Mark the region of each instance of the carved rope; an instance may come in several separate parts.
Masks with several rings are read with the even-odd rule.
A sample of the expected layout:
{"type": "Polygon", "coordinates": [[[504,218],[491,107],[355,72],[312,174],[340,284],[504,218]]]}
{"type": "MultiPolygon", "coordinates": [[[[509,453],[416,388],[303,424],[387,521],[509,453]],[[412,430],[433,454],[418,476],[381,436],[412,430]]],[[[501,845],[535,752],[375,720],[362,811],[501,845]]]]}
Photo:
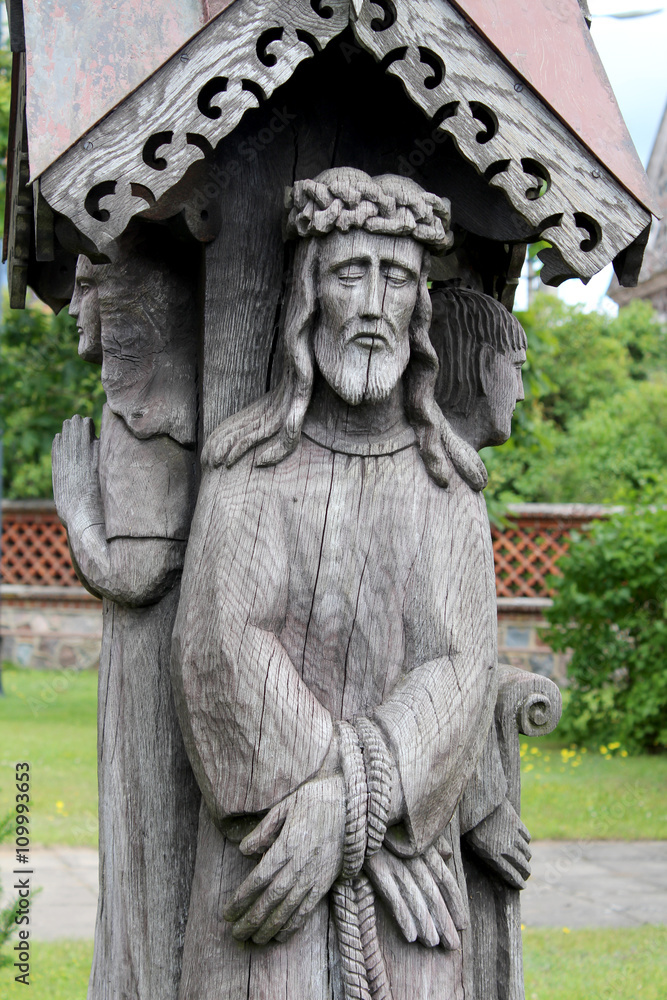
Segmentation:
{"type": "Polygon", "coordinates": [[[150,210],[159,212],[159,202],[196,160],[209,157],[219,141],[236,127],[247,110],[256,107],[289,79],[298,64],[325,46],[352,21],[357,42],[400,79],[408,95],[434,122],[432,149],[415,149],[406,155],[422,162],[435,151],[437,141],[450,135],[460,151],[492,185],[501,189],[535,234],[551,242],[555,249],[544,251],[545,279],[554,283],[576,274],[587,280],[629,245],[647,226],[651,218],[457,12],[444,0],[355,0],[353,10],[347,0],[237,0],[43,175],[41,189],[50,206],[70,219],[101,252],[114,256],[114,243],[134,215],[150,210]]]}
{"type": "Polygon", "coordinates": [[[367,798],[368,794],[364,761],[358,736],[353,726],[349,723],[343,721],[338,724],[340,743],[340,760],[346,787],[346,816],[342,879],[354,877],[361,871],[367,848],[367,798]]]}
{"type": "Polygon", "coordinates": [[[368,794],[367,799],[367,840],[366,857],[372,857],[382,846],[387,828],[391,804],[392,778],[392,761],[379,729],[368,719],[361,717],[356,720],[355,725],[362,748],[365,768],[368,794]]]}
{"type": "Polygon", "coordinates": [[[377,931],[374,893],[368,877],[364,873],[356,878],[339,881],[333,886],[331,899],[341,958],[341,970],[345,1000],[392,1000],[392,994],[377,931]]]}

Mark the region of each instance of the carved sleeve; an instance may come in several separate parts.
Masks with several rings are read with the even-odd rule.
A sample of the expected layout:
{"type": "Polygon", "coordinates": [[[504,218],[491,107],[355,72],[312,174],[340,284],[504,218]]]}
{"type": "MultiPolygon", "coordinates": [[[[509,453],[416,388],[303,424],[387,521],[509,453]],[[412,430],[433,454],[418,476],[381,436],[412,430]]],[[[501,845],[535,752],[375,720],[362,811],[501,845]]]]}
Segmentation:
{"type": "Polygon", "coordinates": [[[508,791],[508,783],[505,775],[498,745],[496,726],[492,723],[486,743],[461,799],[459,812],[461,833],[465,834],[489,817],[497,808],[506,796],[508,791]]]}
{"type": "Polygon", "coordinates": [[[248,463],[241,462],[231,470],[207,471],[202,484],[184,568],[180,605],[173,637],[172,658],[175,695],[186,745],[196,776],[214,820],[220,824],[226,817],[267,810],[320,770],[333,736],[333,720],[299,676],[279,639],[287,607],[289,565],[282,521],[270,498],[255,483],[248,487],[248,463]]]}
{"type": "Polygon", "coordinates": [[[157,602],[175,583],[182,567],[185,543],[163,539],[117,539],[107,542],[104,525],[94,523],[82,528],[68,527],[68,539],[73,561],[79,577],[90,592],[99,597],[105,597],[119,604],[139,607],[157,602]]]}
{"type": "Polygon", "coordinates": [[[423,588],[429,602],[441,605],[444,630],[439,643],[448,655],[433,656],[432,647],[413,670],[406,674],[372,715],[382,729],[395,760],[404,801],[402,825],[388,829],[387,840],[397,852],[408,856],[425,850],[447,825],[474,770],[487,738],[495,706],[498,683],[496,637],[497,628],[493,563],[488,524],[482,498],[476,501],[468,490],[459,488],[447,495],[448,510],[443,509],[437,519],[445,524],[440,539],[441,563],[434,572],[432,561],[425,566],[423,588]],[[440,594],[430,587],[429,580],[442,579],[440,594]]]}
{"type": "Polygon", "coordinates": [[[106,406],[104,411],[99,449],[99,474],[95,474],[92,467],[71,466],[64,470],[66,475],[80,478],[88,487],[82,490],[74,513],[67,516],[68,539],[74,563],[83,582],[92,592],[118,603],[136,606],[151,604],[160,599],[174,584],[182,567],[191,512],[194,477],[194,454],[165,435],[142,440],[136,438],[121,419],[106,406]]]}

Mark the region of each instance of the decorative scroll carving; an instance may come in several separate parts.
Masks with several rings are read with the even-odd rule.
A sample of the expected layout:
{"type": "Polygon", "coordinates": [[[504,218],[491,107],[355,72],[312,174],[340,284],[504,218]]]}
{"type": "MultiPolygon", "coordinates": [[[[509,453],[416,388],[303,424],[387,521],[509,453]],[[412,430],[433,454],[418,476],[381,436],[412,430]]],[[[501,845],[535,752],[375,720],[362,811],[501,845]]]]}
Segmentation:
{"type": "Polygon", "coordinates": [[[44,194],[53,208],[65,215],[111,259],[115,254],[113,243],[133,217],[157,206],[151,217],[159,217],[159,200],[180,180],[192,164],[210,154],[219,141],[236,127],[245,112],[271,97],[275,89],[289,79],[297,65],[323,47],[348,24],[349,0],[329,0],[324,4],[293,0],[287,7],[278,0],[237,0],[123,103],[122,107],[90,132],[85,139],[44,174],[44,194]],[[78,165],[70,179],[69,170],[73,160],[78,165]]]}
{"type": "Polygon", "coordinates": [[[544,253],[544,280],[557,282],[573,275],[588,279],[625,248],[628,234],[634,239],[650,221],[647,213],[621,193],[622,189],[591,154],[548,111],[539,99],[502,61],[496,58],[470,24],[445,0],[422,0],[416,3],[399,2],[391,4],[392,16],[388,16],[388,4],[366,1],[353,29],[358,39],[393,74],[400,78],[408,95],[432,119],[445,108],[449,109],[439,128],[451,135],[460,151],[495,187],[499,187],[536,232],[558,250],[544,253]]]}
{"type": "Polygon", "coordinates": [[[277,1],[237,0],[188,45],[43,176],[43,192],[54,209],[67,216],[103,253],[113,256],[113,243],[135,214],[161,215],[161,198],[240,121],[245,111],[268,99],[302,61],[330,42],[351,21],[359,43],[401,80],[409,97],[455,142],[460,151],[492,185],[501,189],[538,236],[554,244],[543,252],[543,280],[556,284],[569,276],[591,277],[636,239],[642,239],[650,217],[519,79],[445,0],[361,2],[292,0],[288,7],[277,1]]]}

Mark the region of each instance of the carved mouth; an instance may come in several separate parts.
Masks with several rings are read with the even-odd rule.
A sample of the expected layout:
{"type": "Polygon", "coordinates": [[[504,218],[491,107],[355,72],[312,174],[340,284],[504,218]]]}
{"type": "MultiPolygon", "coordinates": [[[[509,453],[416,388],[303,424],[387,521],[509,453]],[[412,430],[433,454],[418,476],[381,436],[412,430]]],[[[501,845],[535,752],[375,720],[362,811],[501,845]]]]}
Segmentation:
{"type": "Polygon", "coordinates": [[[351,341],[368,350],[375,348],[388,348],[389,345],[387,340],[382,334],[367,332],[360,332],[353,337],[351,341]]]}

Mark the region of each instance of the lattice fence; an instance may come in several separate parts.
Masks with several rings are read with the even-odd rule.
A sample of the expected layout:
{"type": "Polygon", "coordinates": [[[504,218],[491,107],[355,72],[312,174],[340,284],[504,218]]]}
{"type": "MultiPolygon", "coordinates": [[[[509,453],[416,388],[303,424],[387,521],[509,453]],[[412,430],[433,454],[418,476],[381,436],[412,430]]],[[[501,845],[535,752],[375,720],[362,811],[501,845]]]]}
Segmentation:
{"type": "Polygon", "coordinates": [[[533,513],[524,509],[510,515],[508,524],[501,528],[492,527],[492,532],[496,577],[497,596],[504,598],[545,598],[553,596],[554,591],[546,579],[551,575],[562,575],[556,561],[568,551],[572,531],[585,529],[594,517],[608,516],[609,512],[597,507],[581,505],[561,506],[553,505],[554,513],[545,513],[545,507],[533,513]]]}
{"type": "Polygon", "coordinates": [[[53,586],[77,586],[78,581],[72,567],[65,530],[54,511],[29,509],[21,510],[3,510],[2,537],[2,583],[14,585],[53,586]]]}
{"type": "MultiPolygon", "coordinates": [[[[548,597],[553,594],[545,579],[551,574],[560,574],[556,562],[567,550],[572,529],[584,527],[592,515],[578,508],[579,513],[551,515],[518,513],[511,516],[509,524],[502,529],[492,528],[497,597],[523,598],[548,597]]],[[[44,505],[39,509],[19,509],[19,504],[9,504],[3,511],[2,552],[2,583],[7,584],[54,586],[76,586],[78,582],[71,564],[65,530],[54,512],[44,505]]]]}
{"type": "Polygon", "coordinates": [[[556,562],[568,549],[571,528],[566,529],[553,525],[523,525],[519,523],[510,525],[500,530],[492,529],[497,597],[551,597],[554,589],[548,586],[546,578],[551,574],[560,575],[556,562]]]}

